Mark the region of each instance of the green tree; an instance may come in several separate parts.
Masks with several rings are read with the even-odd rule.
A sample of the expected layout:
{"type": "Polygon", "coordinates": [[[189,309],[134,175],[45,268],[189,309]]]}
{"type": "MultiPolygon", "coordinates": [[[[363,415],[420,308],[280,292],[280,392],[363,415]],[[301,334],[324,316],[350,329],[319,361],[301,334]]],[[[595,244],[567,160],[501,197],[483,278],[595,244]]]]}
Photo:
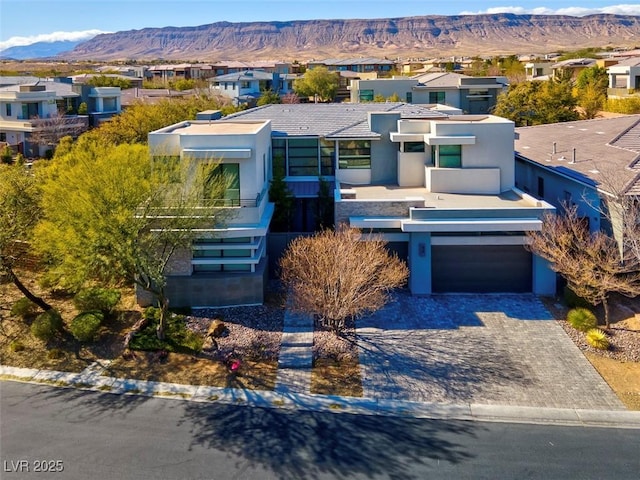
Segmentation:
{"type": "Polygon", "coordinates": [[[394,92],[393,94],[386,99],[386,101],[391,102],[401,102],[402,100],[398,94],[394,92]]]}
{"type": "Polygon", "coordinates": [[[321,101],[332,101],[335,97],[339,84],[339,78],[337,74],[329,71],[326,67],[316,67],[306,71],[303,77],[298,79],[294,83],[294,90],[296,94],[302,97],[307,97],[317,99],[321,101]]]}
{"type": "Polygon", "coordinates": [[[546,82],[534,81],[529,81],[516,84],[510,86],[507,92],[500,94],[493,113],[513,121],[519,126],[536,125],[577,120],[580,116],[575,109],[577,102],[572,92],[572,85],[568,82],[562,82],[550,81],[546,82]]]}
{"type": "Polygon", "coordinates": [[[384,103],[386,102],[386,98],[382,94],[378,93],[374,95],[373,100],[374,103],[384,103]]]}
{"type": "Polygon", "coordinates": [[[78,107],[78,114],[81,115],[87,115],[88,111],[88,107],[86,103],[87,102],[81,102],[79,106],[78,107]]]}
{"type": "Polygon", "coordinates": [[[41,215],[40,204],[40,190],[33,174],[20,165],[10,166],[0,164],[0,274],[7,277],[26,298],[47,312],[53,308],[41,298],[30,291],[17,275],[15,269],[23,257],[30,252],[30,243],[34,228],[39,220],[41,215]]]}
{"type": "MultiPolygon", "coordinates": [[[[195,229],[204,223],[220,223],[229,209],[218,209],[210,202],[203,202],[203,177],[186,181],[189,170],[174,157],[155,159],[152,167],[147,146],[125,144],[114,146],[93,137],[82,138],[67,155],[56,157],[47,171],[42,188],[44,219],[36,228],[36,247],[47,261],[46,277],[49,283],[73,291],[79,290],[87,281],[94,280],[106,285],[134,284],[151,294],[158,302],[161,309],[161,320],[158,326],[158,337],[163,339],[167,316],[166,274],[175,253],[189,249],[195,235],[195,229]]],[[[213,194],[213,182],[208,182],[213,198],[223,198],[223,193],[213,194]]],[[[220,190],[226,188],[225,179],[215,185],[220,190]]]]}
{"type": "Polygon", "coordinates": [[[98,87],[118,87],[122,89],[128,89],[132,87],[132,83],[131,81],[120,76],[114,76],[100,75],[91,77],[86,83],[93,86],[98,87]]]}
{"type": "Polygon", "coordinates": [[[111,118],[109,122],[105,122],[96,129],[97,134],[112,144],[131,143],[146,143],[149,132],[181,121],[195,119],[198,112],[210,109],[219,109],[219,103],[217,99],[204,95],[199,95],[186,98],[166,99],[156,104],[137,103],[129,107],[121,113],[111,118]]]}
{"type": "Polygon", "coordinates": [[[270,89],[261,92],[261,95],[256,104],[259,106],[270,104],[277,104],[281,103],[281,98],[277,93],[270,89]]]}
{"type": "Polygon", "coordinates": [[[577,93],[579,106],[582,108],[584,118],[588,119],[595,118],[599,111],[603,108],[607,98],[607,92],[609,80],[606,69],[598,66],[582,70],[578,75],[576,79],[575,86],[577,93]]]}
{"type": "Polygon", "coordinates": [[[269,189],[269,200],[274,203],[274,212],[270,226],[271,230],[277,232],[287,232],[291,230],[291,223],[294,206],[294,197],[285,180],[285,173],[283,165],[283,159],[274,158],[273,178],[272,178],[269,189]]]}

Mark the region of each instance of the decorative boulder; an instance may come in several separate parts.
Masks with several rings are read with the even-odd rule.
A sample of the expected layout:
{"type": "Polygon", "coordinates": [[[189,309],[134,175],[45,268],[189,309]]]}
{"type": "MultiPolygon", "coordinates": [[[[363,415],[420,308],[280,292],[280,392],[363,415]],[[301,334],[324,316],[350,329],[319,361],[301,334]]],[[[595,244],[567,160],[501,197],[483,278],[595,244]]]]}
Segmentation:
{"type": "Polygon", "coordinates": [[[218,319],[214,319],[211,323],[209,327],[207,332],[207,336],[213,338],[218,338],[224,336],[227,330],[227,328],[222,321],[218,319]]]}

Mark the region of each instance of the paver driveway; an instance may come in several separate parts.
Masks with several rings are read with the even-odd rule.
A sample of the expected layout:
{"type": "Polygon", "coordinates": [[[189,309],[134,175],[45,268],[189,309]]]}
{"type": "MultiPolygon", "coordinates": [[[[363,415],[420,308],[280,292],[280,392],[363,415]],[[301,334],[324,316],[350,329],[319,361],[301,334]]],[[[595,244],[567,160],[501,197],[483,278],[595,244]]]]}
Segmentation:
{"type": "Polygon", "coordinates": [[[490,404],[587,409],[625,409],[618,398],[564,332],[536,296],[530,295],[436,295],[428,297],[414,297],[400,292],[393,302],[381,310],[356,322],[365,397],[388,398],[428,402],[490,404]]]}

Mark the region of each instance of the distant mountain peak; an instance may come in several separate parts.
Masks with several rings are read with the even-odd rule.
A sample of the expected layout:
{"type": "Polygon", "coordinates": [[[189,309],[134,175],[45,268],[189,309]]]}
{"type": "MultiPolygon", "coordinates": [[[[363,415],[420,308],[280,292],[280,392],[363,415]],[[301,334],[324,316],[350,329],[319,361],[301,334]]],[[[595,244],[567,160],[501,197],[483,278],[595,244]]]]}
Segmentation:
{"type": "Polygon", "coordinates": [[[634,46],[640,35],[640,16],[600,14],[581,17],[554,15],[522,15],[511,13],[444,16],[423,16],[362,20],[320,20],[236,23],[220,22],[192,27],[148,28],[100,35],[80,44],[63,56],[70,59],[118,60],[122,59],[213,60],[244,60],[260,58],[296,58],[300,59],[362,55],[369,56],[396,56],[427,57],[451,55],[493,55],[501,53],[544,52],[598,46],[634,46]]]}

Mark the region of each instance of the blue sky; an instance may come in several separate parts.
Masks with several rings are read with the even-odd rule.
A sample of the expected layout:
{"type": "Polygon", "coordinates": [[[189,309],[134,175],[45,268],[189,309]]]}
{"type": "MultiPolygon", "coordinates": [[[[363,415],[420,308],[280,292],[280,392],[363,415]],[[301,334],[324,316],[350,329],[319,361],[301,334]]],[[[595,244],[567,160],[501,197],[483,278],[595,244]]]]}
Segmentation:
{"type": "Polygon", "coordinates": [[[349,18],[371,18],[434,15],[449,15],[506,11],[517,13],[584,15],[594,13],[612,13],[640,15],[640,4],[616,4],[606,0],[533,0],[529,1],[473,0],[448,0],[442,1],[420,0],[192,0],[0,0],[0,50],[17,45],[26,45],[39,41],[49,41],[69,39],[76,40],[89,38],[100,32],[111,32],[149,27],[182,26],[196,26],[222,21],[238,22],[349,18]]]}

